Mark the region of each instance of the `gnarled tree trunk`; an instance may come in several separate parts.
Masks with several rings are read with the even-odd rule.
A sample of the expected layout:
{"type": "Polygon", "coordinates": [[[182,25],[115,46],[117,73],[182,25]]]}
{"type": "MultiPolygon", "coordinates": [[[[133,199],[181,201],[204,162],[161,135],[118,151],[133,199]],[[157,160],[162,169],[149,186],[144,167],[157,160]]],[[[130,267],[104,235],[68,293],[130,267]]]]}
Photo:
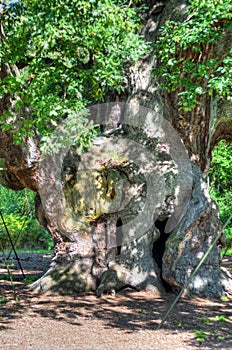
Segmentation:
{"type": "MultiPolygon", "coordinates": [[[[110,103],[90,109],[92,117],[103,126],[102,134],[94,141],[93,146],[81,155],[72,147],[47,156],[42,161],[37,140],[26,139],[22,146],[14,146],[10,134],[1,132],[0,145],[0,158],[5,158],[6,170],[0,174],[2,184],[17,190],[28,187],[37,192],[36,209],[38,220],[51,233],[55,243],[55,254],[49,271],[31,286],[35,291],[51,291],[63,293],[93,291],[100,295],[105,292],[120,289],[126,286],[138,289],[143,288],[152,290],[157,293],[162,293],[165,288],[177,290],[182,287],[222,228],[219,219],[218,208],[209,196],[205,182],[212,149],[217,142],[224,138],[231,141],[231,106],[208,96],[204,97],[200,106],[184,116],[180,116],[177,109],[177,95],[164,93],[159,87],[158,79],[152,73],[157,59],[152,55],[130,68],[130,80],[131,90],[127,97],[127,103],[110,103]]],[[[231,278],[228,273],[220,267],[220,248],[216,245],[190,284],[187,291],[188,295],[213,296],[218,297],[232,290],[231,278]]],[[[187,5],[182,1],[171,0],[164,3],[150,0],[144,27],[144,36],[155,44],[159,27],[169,18],[181,19],[187,5]]],[[[9,105],[9,101],[2,102],[9,105]]],[[[219,243],[223,241],[223,234],[219,243]]],[[[59,129],[55,132],[63,132],[59,129]]]]}

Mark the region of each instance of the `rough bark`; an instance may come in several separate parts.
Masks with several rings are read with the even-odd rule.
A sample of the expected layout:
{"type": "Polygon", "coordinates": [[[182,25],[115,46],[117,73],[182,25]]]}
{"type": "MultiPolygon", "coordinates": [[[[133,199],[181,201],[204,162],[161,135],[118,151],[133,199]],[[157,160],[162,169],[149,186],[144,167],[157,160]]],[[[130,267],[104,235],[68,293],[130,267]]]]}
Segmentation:
{"type": "Polygon", "coordinates": [[[98,296],[110,290],[117,290],[126,286],[149,289],[159,293],[163,290],[160,274],[160,269],[153,258],[152,252],[153,244],[159,238],[160,233],[156,227],[154,220],[168,218],[174,212],[174,207],[170,199],[175,197],[177,178],[177,166],[169,151],[162,142],[150,132],[150,138],[145,132],[139,131],[126,123],[119,133],[111,130],[110,137],[107,133],[96,140],[91,148],[80,156],[71,152],[66,153],[57,169],[59,160],[49,156],[42,167],[39,178],[39,191],[42,204],[37,198],[37,214],[41,223],[51,231],[56,241],[56,255],[53,261],[51,268],[44,277],[33,285],[33,289],[39,291],[55,290],[61,292],[66,290],[75,291],[96,290],[98,296]],[[143,145],[149,141],[149,153],[143,145]],[[117,157],[113,158],[113,151],[117,157]]]}
{"type": "MultiPolygon", "coordinates": [[[[39,143],[37,139],[27,138],[24,140],[23,144],[19,145],[14,144],[12,134],[9,132],[3,132],[2,128],[0,128],[0,158],[4,159],[4,169],[0,173],[0,180],[1,184],[12,189],[16,190],[20,190],[27,187],[34,191],[38,190],[37,189],[37,183],[36,176],[38,169],[39,151],[38,147],[39,143]]],[[[7,94],[0,101],[0,116],[5,110],[8,111],[13,112],[14,107],[14,102],[12,98],[7,94]]],[[[6,77],[8,73],[7,65],[1,63],[0,76],[0,81],[6,77]]],[[[15,128],[17,128],[17,124],[16,122],[15,128]]]]}
{"type": "MultiPolygon", "coordinates": [[[[141,104],[157,110],[165,116],[181,137],[189,153],[193,166],[194,181],[191,199],[186,213],[183,219],[170,235],[168,239],[164,237],[165,245],[161,244],[164,253],[161,261],[162,278],[173,288],[178,290],[182,287],[209,247],[221,228],[217,206],[210,198],[207,192],[207,187],[205,182],[213,148],[222,138],[231,141],[231,104],[226,101],[221,100],[206,95],[202,99],[201,104],[190,113],[180,114],[178,110],[178,99],[177,92],[167,93],[159,89],[157,79],[150,73],[157,63],[151,56],[132,72],[136,78],[132,79],[133,91],[129,99],[132,104],[141,104]]],[[[220,268],[220,249],[216,246],[188,288],[188,295],[218,296],[231,289],[230,275],[220,268]]],[[[187,3],[183,1],[168,1],[161,13],[149,19],[144,29],[144,33],[155,43],[158,28],[168,19],[180,20],[184,18],[187,3]],[[159,21],[156,21],[160,14],[159,21]]],[[[220,55],[221,50],[226,50],[232,32],[228,31],[213,55],[220,55]]],[[[225,239],[222,233],[220,244],[225,239]]]]}
{"type": "MultiPolygon", "coordinates": [[[[177,93],[167,94],[159,88],[159,82],[152,72],[156,64],[156,57],[152,54],[129,69],[130,90],[127,101],[130,107],[127,120],[119,118],[104,126],[104,133],[87,152],[80,156],[72,149],[63,156],[47,158],[39,165],[40,152],[37,141],[28,139],[20,146],[14,146],[10,134],[1,132],[0,143],[0,157],[5,159],[5,171],[1,173],[1,183],[14,189],[30,188],[38,193],[36,200],[36,209],[38,220],[52,235],[55,242],[55,254],[49,271],[38,281],[32,285],[33,290],[65,293],[80,292],[92,290],[101,295],[105,292],[118,290],[126,286],[138,289],[146,288],[162,294],[164,286],[170,290],[177,290],[181,288],[221,229],[217,206],[209,197],[204,181],[210,160],[210,151],[223,138],[231,141],[231,106],[206,95],[200,107],[195,108],[193,112],[180,116],[177,107],[177,93]],[[193,166],[193,185],[189,195],[189,185],[191,184],[189,162],[180,163],[180,159],[185,159],[184,150],[178,142],[180,137],[183,141],[193,166]],[[145,147],[151,157],[146,155],[144,164],[139,157],[140,147],[145,147]],[[157,129],[156,115],[164,117],[161,130],[157,129]],[[148,181],[147,176],[149,172],[156,175],[156,182],[148,181]],[[151,118],[149,113],[140,113],[141,106],[155,113],[151,118]],[[136,220],[144,206],[146,215],[144,219],[136,220]],[[141,229],[149,220],[149,224],[146,230],[141,229]],[[129,161],[137,156],[138,163],[129,161]],[[134,151],[135,143],[139,151],[135,155],[134,151]],[[177,134],[173,133],[172,127],[176,130],[177,134]]],[[[188,295],[213,296],[218,297],[232,290],[230,275],[220,267],[220,249],[216,245],[213,250],[187,289],[188,295]]],[[[165,2],[149,1],[143,32],[146,38],[155,44],[159,27],[168,19],[182,19],[188,4],[182,0],[171,0],[165,2]]],[[[0,106],[9,104],[7,99],[0,106]]]]}
{"type": "MultiPolygon", "coordinates": [[[[196,267],[214,240],[216,235],[221,232],[222,228],[221,224],[219,220],[218,209],[216,205],[209,196],[206,185],[202,179],[201,174],[198,168],[194,167],[194,179],[192,197],[186,214],[179,226],[172,232],[167,242],[163,257],[162,276],[168,284],[175,287],[180,290],[196,267]]],[[[222,235],[210,253],[204,264],[200,269],[196,276],[192,280],[186,292],[187,295],[195,295],[220,297],[223,289],[226,292],[230,292],[231,284],[229,273],[220,267],[220,250],[219,246],[223,245],[225,239],[222,235]]]]}

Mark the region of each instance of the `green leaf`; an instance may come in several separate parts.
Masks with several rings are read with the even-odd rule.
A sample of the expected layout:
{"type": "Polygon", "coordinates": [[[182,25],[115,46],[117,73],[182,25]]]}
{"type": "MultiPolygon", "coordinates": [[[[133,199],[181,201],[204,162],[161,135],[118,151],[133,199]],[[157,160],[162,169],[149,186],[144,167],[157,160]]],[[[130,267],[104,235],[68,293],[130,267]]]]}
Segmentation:
{"type": "Polygon", "coordinates": [[[139,5],[128,7],[127,2],[110,0],[96,1],[71,0],[67,2],[62,0],[46,1],[34,1],[24,0],[22,5],[17,3],[10,7],[3,21],[4,29],[7,34],[6,39],[0,49],[1,61],[20,67],[20,77],[14,74],[4,79],[0,92],[3,97],[6,92],[17,98],[16,108],[19,112],[26,106],[31,112],[30,123],[23,122],[20,113],[16,113],[16,119],[9,123],[12,130],[17,124],[17,132],[14,139],[18,142],[25,135],[29,134],[35,128],[43,135],[51,133],[54,128],[54,121],[60,122],[73,114],[77,113],[87,105],[103,101],[107,93],[115,90],[120,91],[128,88],[124,77],[129,65],[148,52],[149,46],[138,33],[142,19],[139,14],[139,5]]]}

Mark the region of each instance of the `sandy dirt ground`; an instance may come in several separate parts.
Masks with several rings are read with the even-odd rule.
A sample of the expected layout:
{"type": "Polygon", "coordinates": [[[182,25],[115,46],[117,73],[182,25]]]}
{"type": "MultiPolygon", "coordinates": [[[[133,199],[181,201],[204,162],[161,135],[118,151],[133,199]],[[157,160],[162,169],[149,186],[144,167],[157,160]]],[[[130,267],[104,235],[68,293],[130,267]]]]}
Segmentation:
{"type": "MultiPolygon", "coordinates": [[[[161,329],[156,329],[176,296],[170,293],[161,298],[149,293],[133,291],[127,288],[114,296],[106,296],[99,298],[92,294],[63,296],[53,295],[40,295],[30,292],[25,282],[29,282],[33,278],[38,278],[48,267],[52,256],[48,254],[19,254],[19,255],[26,278],[23,283],[21,272],[15,259],[10,258],[9,263],[13,278],[13,287],[8,277],[6,268],[2,257],[0,254],[0,350],[22,349],[49,350],[63,349],[88,350],[117,350],[121,349],[132,350],[157,350],[232,349],[232,299],[228,298],[224,300],[188,299],[182,298],[175,307],[172,313],[161,329]]],[[[222,264],[232,270],[232,258],[226,257],[222,264]]]]}

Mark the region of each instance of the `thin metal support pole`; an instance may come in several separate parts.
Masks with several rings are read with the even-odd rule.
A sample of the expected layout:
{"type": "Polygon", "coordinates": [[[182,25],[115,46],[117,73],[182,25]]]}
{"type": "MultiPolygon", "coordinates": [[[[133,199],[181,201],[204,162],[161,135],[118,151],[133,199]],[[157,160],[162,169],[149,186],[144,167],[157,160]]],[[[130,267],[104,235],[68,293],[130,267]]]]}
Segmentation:
{"type": "Polygon", "coordinates": [[[25,276],[20,260],[16,251],[12,240],[8,229],[6,224],[2,213],[0,209],[0,216],[2,221],[8,237],[13,250],[17,261],[21,271],[23,278],[25,278],[25,276]]]}

